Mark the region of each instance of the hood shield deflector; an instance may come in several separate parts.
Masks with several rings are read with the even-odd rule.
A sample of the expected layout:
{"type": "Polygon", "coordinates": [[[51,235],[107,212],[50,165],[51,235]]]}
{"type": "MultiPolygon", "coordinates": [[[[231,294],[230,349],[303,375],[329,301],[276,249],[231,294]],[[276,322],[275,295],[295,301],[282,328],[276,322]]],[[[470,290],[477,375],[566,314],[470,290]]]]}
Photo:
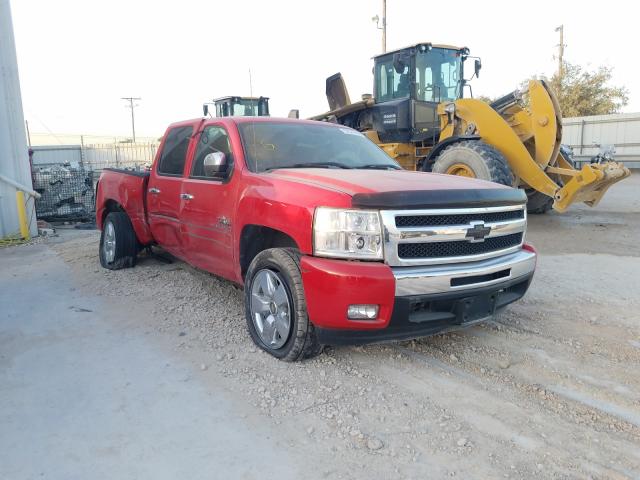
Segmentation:
{"type": "Polygon", "coordinates": [[[352,200],[353,207],[362,208],[387,209],[417,209],[440,208],[466,208],[520,205],[526,204],[527,198],[524,190],[509,188],[496,188],[494,189],[461,189],[439,190],[396,191],[376,193],[358,193],[353,195],[352,200]]]}

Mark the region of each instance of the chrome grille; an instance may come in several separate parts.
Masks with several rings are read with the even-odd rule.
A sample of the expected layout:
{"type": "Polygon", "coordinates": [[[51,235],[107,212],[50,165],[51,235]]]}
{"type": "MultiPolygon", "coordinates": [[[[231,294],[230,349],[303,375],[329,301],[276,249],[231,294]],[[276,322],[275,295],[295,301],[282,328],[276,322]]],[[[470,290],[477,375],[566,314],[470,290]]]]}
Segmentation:
{"type": "Polygon", "coordinates": [[[403,259],[420,258],[427,258],[450,257],[471,255],[475,255],[504,249],[520,245],[522,241],[523,233],[516,233],[514,234],[489,238],[482,242],[473,243],[466,241],[415,243],[402,243],[398,245],[398,257],[403,259]]]}
{"type": "Polygon", "coordinates": [[[461,209],[405,210],[382,210],[381,215],[384,228],[384,240],[385,262],[392,266],[406,266],[453,263],[482,260],[518,251],[523,243],[526,226],[526,212],[524,204],[515,206],[485,207],[461,209]]]}
{"type": "Polygon", "coordinates": [[[524,210],[520,209],[519,210],[492,212],[486,213],[474,213],[450,215],[399,215],[395,217],[395,225],[398,227],[412,227],[427,226],[467,224],[475,220],[481,220],[487,223],[523,219],[524,217],[524,210]]]}

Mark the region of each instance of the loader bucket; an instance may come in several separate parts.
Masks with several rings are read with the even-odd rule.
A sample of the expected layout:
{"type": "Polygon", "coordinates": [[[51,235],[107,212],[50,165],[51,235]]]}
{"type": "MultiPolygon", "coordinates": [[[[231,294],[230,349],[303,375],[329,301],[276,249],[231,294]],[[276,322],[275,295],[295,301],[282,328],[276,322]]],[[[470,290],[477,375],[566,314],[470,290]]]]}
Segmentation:
{"type": "Polygon", "coordinates": [[[623,164],[616,162],[607,162],[600,164],[589,164],[585,165],[579,170],[575,170],[570,174],[571,179],[567,181],[563,187],[556,192],[553,208],[560,212],[564,212],[572,203],[583,202],[592,207],[597,205],[610,186],[622,180],[630,175],[630,171],[623,164]]]}
{"type": "Polygon", "coordinates": [[[520,187],[528,188],[554,198],[553,209],[562,213],[573,203],[582,202],[595,207],[610,186],[630,175],[629,169],[616,162],[584,165],[581,169],[577,169],[559,152],[562,135],[561,110],[553,92],[544,81],[531,80],[528,88],[529,106],[523,107],[515,94],[502,97],[491,105],[476,99],[460,99],[455,102],[455,116],[461,122],[456,133],[442,104],[438,109],[442,125],[440,141],[454,135],[469,131],[479,134],[483,141],[493,146],[503,154],[520,187]]]}

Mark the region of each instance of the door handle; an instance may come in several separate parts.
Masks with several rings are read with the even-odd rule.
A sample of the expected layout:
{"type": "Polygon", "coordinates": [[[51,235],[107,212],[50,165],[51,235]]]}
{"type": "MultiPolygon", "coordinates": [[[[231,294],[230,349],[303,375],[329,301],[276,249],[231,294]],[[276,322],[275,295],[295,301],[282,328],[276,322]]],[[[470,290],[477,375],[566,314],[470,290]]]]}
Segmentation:
{"type": "Polygon", "coordinates": [[[153,194],[158,194],[160,193],[160,189],[153,187],[148,189],[148,193],[153,194]]]}
{"type": "Polygon", "coordinates": [[[190,200],[194,198],[194,196],[190,194],[186,193],[181,193],[180,196],[180,198],[186,200],[190,200]]]}

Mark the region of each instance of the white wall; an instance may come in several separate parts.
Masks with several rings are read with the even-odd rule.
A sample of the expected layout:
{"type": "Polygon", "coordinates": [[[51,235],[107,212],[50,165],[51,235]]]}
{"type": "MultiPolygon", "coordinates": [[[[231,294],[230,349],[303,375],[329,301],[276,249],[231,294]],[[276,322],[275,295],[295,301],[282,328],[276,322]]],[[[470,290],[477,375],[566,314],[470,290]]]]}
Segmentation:
{"type": "MultiPolygon", "coordinates": [[[[18,183],[31,190],[32,186],[19,81],[15,45],[9,0],[0,0],[0,174],[18,183]]],[[[18,233],[19,227],[16,204],[15,188],[0,180],[0,238],[18,233]]],[[[33,200],[30,199],[27,206],[28,215],[31,219],[30,228],[32,236],[37,234],[36,221],[35,215],[30,215],[33,211],[33,200]]]]}
{"type": "Polygon", "coordinates": [[[596,116],[563,118],[563,143],[571,146],[577,159],[583,161],[587,160],[598,153],[599,149],[595,144],[614,145],[616,151],[615,159],[624,163],[631,168],[640,168],[640,113],[629,113],[625,114],[617,114],[596,116]]]}

